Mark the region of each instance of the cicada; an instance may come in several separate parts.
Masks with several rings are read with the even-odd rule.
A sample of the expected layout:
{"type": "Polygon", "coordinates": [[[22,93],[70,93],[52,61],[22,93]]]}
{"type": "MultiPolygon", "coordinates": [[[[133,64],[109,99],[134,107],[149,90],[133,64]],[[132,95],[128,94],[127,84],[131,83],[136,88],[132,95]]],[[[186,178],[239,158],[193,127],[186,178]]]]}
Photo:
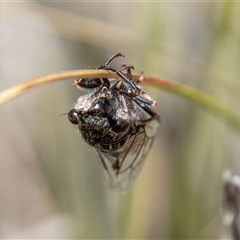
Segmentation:
{"type": "Polygon", "coordinates": [[[109,67],[110,62],[117,57],[124,57],[120,52],[110,58],[105,64],[98,67],[97,69],[103,69],[115,72],[117,76],[116,78],[83,78],[75,79],[75,84],[79,87],[93,90],[92,92],[79,97],[73,109],[68,112],[68,118],[71,123],[77,125],[80,132],[84,140],[98,152],[99,158],[107,175],[111,189],[123,192],[127,191],[136,179],[140,172],[155,138],[160,124],[160,118],[155,109],[156,103],[147,93],[143,91],[138,81],[132,79],[131,69],[135,68],[131,65],[123,64],[119,70],[109,67]]]}

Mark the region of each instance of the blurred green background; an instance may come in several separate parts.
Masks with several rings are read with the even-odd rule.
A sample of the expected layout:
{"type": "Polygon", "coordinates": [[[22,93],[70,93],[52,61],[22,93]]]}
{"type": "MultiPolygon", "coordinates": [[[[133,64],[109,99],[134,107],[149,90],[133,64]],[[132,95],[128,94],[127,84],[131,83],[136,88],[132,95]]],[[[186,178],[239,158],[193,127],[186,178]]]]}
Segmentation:
{"type": "MultiPolygon", "coordinates": [[[[91,239],[214,239],[227,238],[222,222],[222,175],[225,169],[232,169],[239,174],[240,160],[239,134],[210,113],[185,99],[149,86],[143,87],[158,103],[157,108],[162,119],[161,130],[148,157],[141,174],[129,192],[124,195],[111,191],[108,186],[103,169],[94,150],[85,144],[74,127],[67,119],[66,115],[59,116],[69,111],[78,97],[86,92],[77,90],[71,80],[40,86],[0,107],[0,238],[68,238],[91,239]]],[[[114,61],[117,67],[124,63],[132,64],[138,73],[170,80],[192,86],[212,94],[239,112],[240,100],[240,30],[239,26],[240,3],[226,2],[98,2],[41,2],[35,3],[0,3],[0,91],[30,79],[59,71],[94,68],[104,63],[109,57],[118,52],[122,52],[126,58],[114,61]]]]}

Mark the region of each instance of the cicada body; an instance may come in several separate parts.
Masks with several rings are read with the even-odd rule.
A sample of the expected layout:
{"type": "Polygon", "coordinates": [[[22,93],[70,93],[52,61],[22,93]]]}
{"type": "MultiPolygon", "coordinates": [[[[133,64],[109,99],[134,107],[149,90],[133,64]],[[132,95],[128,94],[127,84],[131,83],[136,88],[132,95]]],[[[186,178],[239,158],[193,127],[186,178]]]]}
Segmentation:
{"type": "Polygon", "coordinates": [[[106,69],[116,72],[118,78],[112,79],[105,78],[103,79],[99,78],[79,79],[75,80],[76,84],[81,87],[87,88],[89,83],[89,88],[95,88],[93,92],[79,97],[73,109],[69,112],[68,117],[71,123],[78,125],[79,130],[83,138],[86,142],[97,150],[102,164],[106,172],[111,189],[123,192],[128,190],[139,174],[159,128],[160,118],[155,110],[156,102],[140,88],[137,81],[132,80],[130,68],[134,68],[130,65],[123,65],[123,70],[116,70],[108,67],[108,65],[114,57],[124,56],[120,53],[113,56],[105,65],[101,65],[98,69],[106,69]]]}

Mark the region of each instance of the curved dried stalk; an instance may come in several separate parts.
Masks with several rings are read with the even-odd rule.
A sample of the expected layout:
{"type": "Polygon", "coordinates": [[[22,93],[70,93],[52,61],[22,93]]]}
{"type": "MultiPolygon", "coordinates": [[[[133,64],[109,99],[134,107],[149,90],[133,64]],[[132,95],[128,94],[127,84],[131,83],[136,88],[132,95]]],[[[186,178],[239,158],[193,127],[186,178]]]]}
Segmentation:
{"type": "MultiPolygon", "coordinates": [[[[155,86],[166,91],[171,92],[180,96],[187,98],[205,108],[216,115],[227,123],[238,130],[240,130],[240,117],[228,106],[213,96],[191,87],[157,78],[143,76],[136,74],[132,74],[134,79],[139,79],[145,84],[155,86]]],[[[105,70],[76,70],[72,71],[59,72],[42,77],[30,80],[19,85],[10,88],[0,92],[0,106],[12,99],[23,93],[29,89],[43,84],[61,80],[77,78],[102,77],[110,78],[117,77],[115,73],[105,70]]]]}
{"type": "Polygon", "coordinates": [[[100,76],[101,77],[115,77],[117,76],[113,73],[112,75],[109,71],[99,70],[76,70],[72,71],[67,71],[55,73],[45,76],[33,79],[12,87],[1,92],[0,93],[0,105],[4,104],[5,103],[23,93],[29,89],[43,84],[62,80],[71,79],[79,77],[81,78],[94,77],[100,76]]]}

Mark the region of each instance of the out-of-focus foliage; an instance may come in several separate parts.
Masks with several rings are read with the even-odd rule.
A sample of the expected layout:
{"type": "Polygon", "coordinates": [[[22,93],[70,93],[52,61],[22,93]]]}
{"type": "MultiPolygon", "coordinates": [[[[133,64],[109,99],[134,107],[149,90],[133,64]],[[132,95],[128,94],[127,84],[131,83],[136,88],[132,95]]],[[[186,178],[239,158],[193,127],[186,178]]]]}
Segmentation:
{"type": "MultiPolygon", "coordinates": [[[[226,238],[222,220],[222,174],[225,169],[233,169],[236,173],[240,172],[239,135],[209,112],[205,111],[187,100],[151,87],[145,87],[146,91],[158,101],[157,107],[162,119],[161,130],[149,155],[140,177],[129,192],[125,195],[113,192],[108,188],[104,173],[95,151],[85,144],[65,115],[72,107],[78,96],[85,93],[77,90],[71,80],[39,87],[2,106],[0,112],[0,238],[122,238],[149,239],[226,238]]],[[[102,64],[113,54],[121,51],[127,58],[114,61],[113,65],[118,66],[124,62],[132,64],[139,73],[143,70],[146,75],[158,77],[189,85],[210,93],[239,112],[240,40],[239,18],[240,4],[231,2],[212,3],[202,2],[164,2],[154,3],[132,2],[62,2],[40,3],[0,3],[0,90],[4,89],[32,78],[63,70],[93,68],[102,64]]]]}

